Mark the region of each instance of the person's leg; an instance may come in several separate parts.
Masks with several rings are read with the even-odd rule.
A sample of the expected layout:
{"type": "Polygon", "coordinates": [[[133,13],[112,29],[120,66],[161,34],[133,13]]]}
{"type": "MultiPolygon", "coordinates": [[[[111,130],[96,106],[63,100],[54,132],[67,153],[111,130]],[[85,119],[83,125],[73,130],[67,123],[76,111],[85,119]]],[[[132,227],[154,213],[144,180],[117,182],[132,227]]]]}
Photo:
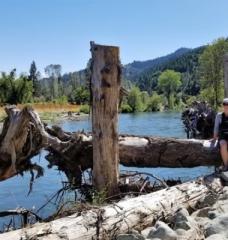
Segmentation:
{"type": "Polygon", "coordinates": [[[228,148],[227,141],[225,140],[220,140],[220,152],[225,168],[227,168],[228,170],[228,151],[227,146],[228,148]]]}

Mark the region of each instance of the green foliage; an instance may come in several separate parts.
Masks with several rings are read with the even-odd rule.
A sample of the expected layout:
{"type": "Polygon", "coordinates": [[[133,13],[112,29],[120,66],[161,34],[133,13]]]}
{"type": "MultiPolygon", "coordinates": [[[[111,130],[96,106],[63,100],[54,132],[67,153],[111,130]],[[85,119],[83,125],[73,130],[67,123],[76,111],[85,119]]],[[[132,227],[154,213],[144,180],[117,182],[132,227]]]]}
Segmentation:
{"type": "Polygon", "coordinates": [[[181,73],[182,77],[182,83],[181,90],[184,94],[191,95],[195,95],[199,94],[200,89],[199,76],[199,58],[205,48],[205,46],[193,49],[180,49],[175,52],[171,54],[157,59],[146,61],[138,62],[134,62],[125,66],[123,71],[124,77],[133,82],[139,87],[141,91],[146,91],[150,94],[154,91],[158,90],[157,88],[158,80],[160,73],[168,69],[176,71],[181,73]]]}
{"type": "Polygon", "coordinates": [[[187,106],[191,106],[193,102],[197,101],[199,98],[198,96],[188,96],[185,98],[185,102],[187,106]]]}
{"type": "Polygon", "coordinates": [[[29,80],[27,76],[21,76],[18,78],[16,78],[16,70],[14,69],[7,75],[6,73],[2,73],[2,75],[0,78],[0,103],[3,104],[9,103],[10,104],[24,103],[28,103],[33,101],[33,85],[31,81],[29,80]]]}
{"type": "Polygon", "coordinates": [[[60,96],[59,87],[60,87],[61,73],[62,68],[61,65],[57,64],[51,64],[45,67],[45,72],[49,77],[49,88],[51,91],[51,99],[55,99],[59,97],[60,96]]]}
{"type": "Polygon", "coordinates": [[[147,108],[150,98],[148,92],[144,91],[142,91],[140,95],[142,103],[142,111],[145,111],[147,108]]]}
{"type": "Polygon", "coordinates": [[[124,113],[129,113],[133,112],[132,108],[126,103],[122,103],[124,104],[121,104],[121,112],[124,113]]]}
{"type": "Polygon", "coordinates": [[[53,101],[55,103],[61,104],[65,104],[68,103],[68,99],[67,96],[63,95],[64,96],[61,96],[53,101]]]}
{"type": "Polygon", "coordinates": [[[91,192],[92,198],[92,203],[95,205],[100,205],[104,204],[105,201],[107,197],[107,190],[105,189],[101,191],[92,190],[91,192]]]}
{"type": "Polygon", "coordinates": [[[31,103],[33,100],[33,84],[31,80],[30,82],[26,76],[21,76],[20,78],[15,81],[15,85],[16,97],[18,103],[31,103]]]}
{"type": "Polygon", "coordinates": [[[1,104],[10,103],[10,104],[14,104],[16,103],[16,99],[15,84],[14,85],[16,69],[13,69],[7,76],[7,74],[3,72],[2,75],[0,79],[0,100],[1,104]]]}
{"type": "Polygon", "coordinates": [[[224,55],[228,50],[228,41],[223,38],[220,38],[207,47],[204,51],[200,58],[200,66],[201,82],[201,86],[202,90],[201,93],[201,97],[206,100],[216,109],[220,104],[224,96],[224,92],[223,69],[223,59],[224,55]]]}
{"type": "Polygon", "coordinates": [[[131,107],[133,112],[137,112],[144,111],[142,110],[146,107],[144,106],[143,105],[142,99],[141,97],[141,93],[138,87],[133,87],[130,92],[128,96],[128,101],[127,101],[129,106],[131,107]]]}
{"type": "Polygon", "coordinates": [[[149,100],[147,108],[147,111],[160,111],[162,108],[163,104],[163,100],[162,96],[158,95],[157,92],[153,92],[153,93],[149,100]]]}
{"type": "Polygon", "coordinates": [[[207,101],[211,106],[215,106],[212,104],[215,102],[214,93],[214,89],[211,87],[207,87],[209,88],[206,88],[202,90],[201,91],[199,96],[199,100],[203,101],[207,101]]]}
{"type": "Polygon", "coordinates": [[[28,80],[31,81],[32,81],[33,87],[33,96],[35,97],[39,97],[41,94],[41,87],[39,79],[40,78],[40,74],[37,70],[37,68],[34,60],[31,64],[29,72],[28,80]]]}
{"type": "Polygon", "coordinates": [[[89,103],[90,97],[89,91],[85,86],[81,86],[79,87],[74,90],[72,95],[73,95],[72,97],[73,101],[77,103],[78,104],[82,104],[89,103]]]}
{"type": "Polygon", "coordinates": [[[84,105],[80,106],[80,112],[87,114],[91,113],[90,112],[90,106],[88,105],[84,105]]]}
{"type": "Polygon", "coordinates": [[[174,95],[177,91],[181,84],[181,74],[172,70],[167,70],[163,72],[162,72],[158,80],[158,86],[159,88],[164,94],[167,98],[168,100],[168,106],[170,110],[174,109],[175,96],[174,95]]]}

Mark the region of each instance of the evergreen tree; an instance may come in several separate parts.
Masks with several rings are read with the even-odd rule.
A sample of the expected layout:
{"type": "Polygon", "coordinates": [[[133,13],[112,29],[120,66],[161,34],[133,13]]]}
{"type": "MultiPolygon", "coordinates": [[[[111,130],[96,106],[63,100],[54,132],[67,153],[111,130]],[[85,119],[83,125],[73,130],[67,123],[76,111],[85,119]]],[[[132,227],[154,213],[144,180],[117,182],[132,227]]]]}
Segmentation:
{"type": "Polygon", "coordinates": [[[32,82],[33,90],[33,96],[36,97],[40,97],[41,93],[41,88],[39,80],[40,73],[37,71],[37,67],[36,66],[35,61],[32,61],[29,72],[28,80],[32,82]]]}

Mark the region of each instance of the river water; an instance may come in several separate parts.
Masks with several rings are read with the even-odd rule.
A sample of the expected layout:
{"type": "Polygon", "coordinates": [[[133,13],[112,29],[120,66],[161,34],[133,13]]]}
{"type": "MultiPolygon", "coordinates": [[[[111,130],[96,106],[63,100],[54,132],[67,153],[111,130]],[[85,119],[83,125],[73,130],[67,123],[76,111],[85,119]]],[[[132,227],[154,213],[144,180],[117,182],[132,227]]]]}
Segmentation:
{"type": "MultiPolygon", "coordinates": [[[[46,154],[44,150],[41,154],[33,158],[33,162],[36,162],[44,167],[45,171],[44,176],[35,180],[33,187],[33,191],[28,195],[29,188],[30,174],[26,173],[22,176],[16,176],[0,183],[0,211],[22,207],[33,210],[34,212],[53,194],[62,187],[62,181],[66,180],[65,175],[54,168],[50,169],[47,168],[47,162],[44,158],[46,154]]],[[[119,132],[124,133],[138,135],[148,135],[169,137],[186,138],[186,135],[181,120],[180,113],[168,112],[162,113],[149,113],[127,114],[121,114],[119,118],[119,132]]],[[[146,168],[140,169],[144,172],[152,173],[160,177],[165,179],[169,178],[174,179],[180,178],[184,181],[196,178],[201,175],[211,173],[214,169],[211,167],[198,167],[189,169],[187,168],[146,168]]],[[[67,120],[54,123],[61,126],[65,131],[75,131],[84,129],[86,131],[91,131],[91,124],[90,120],[75,121],[67,120]]],[[[53,205],[51,204],[38,213],[44,218],[53,212],[53,205]]],[[[141,170],[138,168],[127,168],[120,166],[121,170],[141,170]]],[[[0,218],[0,230],[2,227],[2,223],[9,219],[0,218]]]]}

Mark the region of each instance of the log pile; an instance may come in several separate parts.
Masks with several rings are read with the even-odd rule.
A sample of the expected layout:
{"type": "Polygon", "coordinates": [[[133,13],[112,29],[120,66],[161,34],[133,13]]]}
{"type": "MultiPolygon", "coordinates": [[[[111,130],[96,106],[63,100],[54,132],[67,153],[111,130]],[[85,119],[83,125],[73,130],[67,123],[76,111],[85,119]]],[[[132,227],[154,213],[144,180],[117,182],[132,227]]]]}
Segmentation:
{"type": "MultiPolygon", "coordinates": [[[[54,126],[50,128],[42,123],[37,113],[27,107],[20,111],[15,107],[6,108],[7,116],[5,120],[2,132],[0,136],[0,180],[6,179],[26,170],[38,170],[38,175],[42,174],[42,168],[36,164],[32,164],[30,160],[32,156],[38,154],[41,149],[46,149],[49,153],[47,157],[50,166],[55,165],[66,174],[70,182],[75,182],[80,185],[82,172],[87,169],[92,167],[92,135],[82,132],[64,132],[61,128],[54,126]]],[[[219,165],[221,161],[219,154],[218,149],[213,147],[211,142],[204,140],[166,138],[142,136],[119,135],[120,163],[125,166],[150,167],[184,167],[207,166],[219,165]]]]}

